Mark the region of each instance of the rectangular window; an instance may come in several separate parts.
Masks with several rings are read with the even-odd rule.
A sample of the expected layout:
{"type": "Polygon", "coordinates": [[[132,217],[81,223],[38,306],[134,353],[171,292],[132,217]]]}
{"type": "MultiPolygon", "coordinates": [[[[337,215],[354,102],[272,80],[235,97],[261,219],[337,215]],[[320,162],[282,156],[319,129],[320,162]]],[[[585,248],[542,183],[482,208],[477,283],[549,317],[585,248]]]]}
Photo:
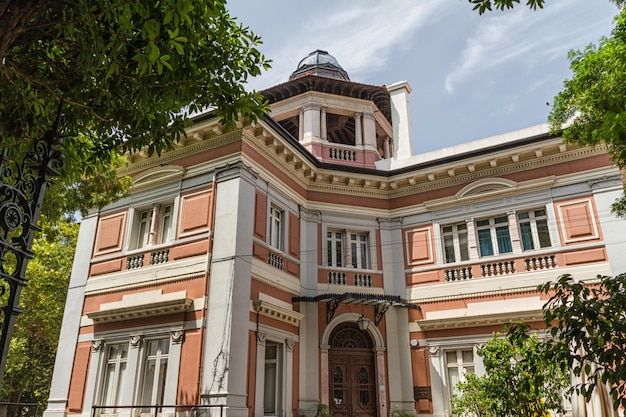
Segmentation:
{"type": "Polygon", "coordinates": [[[278,416],[281,401],[280,394],[282,390],[282,383],[281,376],[282,372],[280,367],[281,353],[280,345],[273,343],[267,343],[265,349],[264,382],[263,403],[264,415],[271,416],[278,416]]]}
{"type": "Polygon", "coordinates": [[[269,241],[270,245],[279,250],[284,250],[283,239],[284,213],[285,212],[271,205],[270,210],[269,241]]]}
{"type": "Polygon", "coordinates": [[[172,227],[172,215],[173,205],[165,205],[161,206],[160,213],[160,217],[158,233],[158,238],[156,243],[167,243],[170,239],[170,235],[172,227]]]}
{"type": "Polygon", "coordinates": [[[365,269],[369,269],[368,258],[368,238],[367,234],[358,234],[352,233],[350,235],[351,239],[352,265],[354,268],[365,269]]]}
{"type": "Polygon", "coordinates": [[[518,213],[518,220],[523,250],[530,250],[548,247],[551,247],[551,243],[550,234],[548,229],[546,209],[544,209],[518,213]]]}
{"type": "Polygon", "coordinates": [[[330,229],[327,233],[327,265],[335,267],[343,267],[343,252],[342,248],[343,238],[343,233],[339,231],[330,231],[330,229]]]}
{"type": "Polygon", "coordinates": [[[121,396],[126,369],[128,354],[128,344],[114,344],[107,347],[107,351],[106,366],[104,372],[104,380],[101,400],[103,405],[111,408],[103,409],[102,414],[112,414],[118,412],[114,407],[120,405],[121,396]]]}
{"type": "MultiPolygon", "coordinates": [[[[163,404],[164,393],[165,389],[168,359],[170,341],[168,337],[164,339],[152,340],[146,341],[144,370],[142,375],[140,404],[145,405],[158,405],[163,404]]],[[[142,409],[143,413],[155,412],[155,409],[142,409]]]]}
{"type": "Polygon", "coordinates": [[[149,241],[151,221],[152,217],[152,210],[144,210],[139,213],[139,224],[137,229],[137,233],[136,240],[138,249],[147,246],[149,241]]]}
{"type": "Polygon", "coordinates": [[[479,252],[481,257],[508,253],[512,252],[512,246],[507,215],[493,218],[480,220],[476,222],[477,236],[478,240],[479,252]]]}
{"type": "Polygon", "coordinates": [[[137,211],[137,218],[135,225],[131,244],[131,248],[138,249],[154,244],[166,243],[170,240],[173,221],[173,204],[155,204],[152,208],[139,211],[137,211]],[[156,215],[156,221],[152,220],[156,215]]]}
{"type": "Polygon", "coordinates": [[[464,380],[465,375],[474,373],[474,355],[472,349],[458,349],[460,350],[446,351],[446,361],[448,381],[448,385],[451,398],[459,393],[457,386],[459,382],[464,380]]]}
{"type": "Polygon", "coordinates": [[[469,260],[468,238],[467,225],[463,223],[461,224],[442,227],[442,237],[445,262],[449,263],[469,260]]]}

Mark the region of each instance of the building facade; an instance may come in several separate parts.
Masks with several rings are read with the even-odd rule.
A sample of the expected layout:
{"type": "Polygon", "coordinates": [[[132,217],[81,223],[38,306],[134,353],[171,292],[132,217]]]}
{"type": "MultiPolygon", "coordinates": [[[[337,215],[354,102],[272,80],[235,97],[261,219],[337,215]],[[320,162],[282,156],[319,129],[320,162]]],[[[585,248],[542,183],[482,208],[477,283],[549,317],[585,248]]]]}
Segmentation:
{"type": "MultiPolygon", "coordinates": [[[[424,154],[413,155],[409,114],[409,84],[402,82],[383,87],[355,83],[328,52],[316,51],[301,61],[289,81],[264,91],[272,113],[254,123],[243,120],[228,130],[210,113],[198,117],[176,149],[158,156],[131,155],[129,165],[119,171],[135,181],[130,195],[82,220],[46,417],[178,412],[176,408],[151,409],[155,405],[222,404],[225,416],[313,416],[320,404],[328,405],[332,416],[389,416],[395,409],[431,416],[451,416],[450,398],[465,373],[484,371],[475,350],[506,322],[522,319],[540,326],[545,298],[535,290],[538,285],[568,272],[583,280],[626,272],[626,223],[611,215],[609,206],[622,193],[622,177],[602,146],[591,148],[566,143],[540,126],[424,154]]],[[[572,415],[604,415],[592,405],[572,403],[572,415]]]]}

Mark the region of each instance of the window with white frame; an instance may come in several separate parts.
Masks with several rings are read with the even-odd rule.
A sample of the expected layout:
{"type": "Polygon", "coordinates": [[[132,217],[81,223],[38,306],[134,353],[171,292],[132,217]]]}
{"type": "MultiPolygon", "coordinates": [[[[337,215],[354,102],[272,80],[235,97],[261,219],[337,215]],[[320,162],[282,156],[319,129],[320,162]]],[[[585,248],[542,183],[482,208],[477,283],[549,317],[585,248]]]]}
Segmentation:
{"type": "Polygon", "coordinates": [[[371,269],[369,233],[352,231],[328,229],[326,241],[326,261],[328,266],[337,267],[351,267],[361,269],[371,269]]]}
{"type": "Polygon", "coordinates": [[[451,263],[469,260],[468,233],[467,226],[464,222],[460,224],[452,225],[442,227],[442,238],[445,263],[451,263]]]}
{"type": "Polygon", "coordinates": [[[523,250],[530,250],[542,248],[551,247],[551,240],[548,227],[546,209],[541,209],[539,210],[535,210],[517,213],[521,241],[523,250]]]}
{"type": "Polygon", "coordinates": [[[369,268],[368,257],[368,250],[369,246],[368,241],[368,235],[365,233],[350,233],[351,251],[351,255],[352,265],[354,268],[365,269],[369,268]]]}
{"type": "MultiPolygon", "coordinates": [[[[169,337],[164,339],[148,340],[145,343],[145,360],[140,382],[141,388],[139,403],[143,405],[159,405],[163,404],[166,380],[170,341],[169,337]]],[[[143,412],[150,412],[155,410],[144,409],[143,412]]]]}
{"type": "Polygon", "coordinates": [[[173,215],[173,205],[171,204],[154,204],[151,208],[142,210],[137,210],[135,223],[133,229],[131,240],[131,248],[138,249],[151,245],[165,243],[169,241],[172,233],[173,215]]]}
{"type": "Polygon", "coordinates": [[[329,230],[327,232],[327,266],[340,267],[344,266],[343,253],[343,231],[329,230]]]}
{"type": "Polygon", "coordinates": [[[265,416],[276,416],[281,415],[280,410],[282,386],[282,377],[281,360],[282,353],[281,349],[282,345],[268,342],[265,347],[265,354],[263,400],[263,411],[265,416]]]}
{"type": "Polygon", "coordinates": [[[513,251],[509,228],[508,216],[505,215],[476,221],[476,229],[478,242],[479,254],[482,257],[509,253],[513,251]]]}
{"type": "Polygon", "coordinates": [[[460,394],[457,388],[459,382],[463,381],[467,374],[471,374],[475,373],[474,354],[473,349],[469,348],[467,349],[460,349],[447,351],[445,356],[446,361],[448,385],[451,399],[456,395],[460,394]]]}
{"type": "Polygon", "coordinates": [[[120,401],[122,392],[124,379],[126,374],[128,355],[128,343],[123,344],[112,344],[107,347],[106,354],[106,362],[104,372],[104,378],[101,397],[101,404],[110,408],[102,409],[102,414],[112,414],[118,412],[114,407],[120,405],[120,401]]]}
{"type": "Polygon", "coordinates": [[[269,244],[273,247],[279,250],[284,250],[284,211],[273,205],[270,208],[269,240],[269,244]]]}

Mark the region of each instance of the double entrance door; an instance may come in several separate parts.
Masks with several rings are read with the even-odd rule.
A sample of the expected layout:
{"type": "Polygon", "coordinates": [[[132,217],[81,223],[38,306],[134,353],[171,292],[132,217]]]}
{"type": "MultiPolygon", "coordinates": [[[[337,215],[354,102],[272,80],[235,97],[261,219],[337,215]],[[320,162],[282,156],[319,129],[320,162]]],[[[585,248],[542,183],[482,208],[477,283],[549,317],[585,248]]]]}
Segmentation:
{"type": "Polygon", "coordinates": [[[332,417],[376,417],[376,398],[375,371],[373,354],[371,349],[335,348],[329,352],[329,375],[330,409],[332,417]]]}

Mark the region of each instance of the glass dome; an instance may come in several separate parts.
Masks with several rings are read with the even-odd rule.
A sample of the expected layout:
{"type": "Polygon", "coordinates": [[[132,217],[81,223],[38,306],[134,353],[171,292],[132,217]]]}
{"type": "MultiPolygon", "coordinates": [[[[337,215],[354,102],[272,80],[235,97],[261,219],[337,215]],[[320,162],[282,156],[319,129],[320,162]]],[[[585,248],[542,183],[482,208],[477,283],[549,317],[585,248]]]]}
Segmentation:
{"type": "Polygon", "coordinates": [[[341,67],[336,59],[326,51],[317,49],[317,50],[312,52],[300,61],[296,69],[290,76],[289,80],[291,80],[309,75],[314,75],[350,81],[349,77],[346,71],[341,67]]]}

